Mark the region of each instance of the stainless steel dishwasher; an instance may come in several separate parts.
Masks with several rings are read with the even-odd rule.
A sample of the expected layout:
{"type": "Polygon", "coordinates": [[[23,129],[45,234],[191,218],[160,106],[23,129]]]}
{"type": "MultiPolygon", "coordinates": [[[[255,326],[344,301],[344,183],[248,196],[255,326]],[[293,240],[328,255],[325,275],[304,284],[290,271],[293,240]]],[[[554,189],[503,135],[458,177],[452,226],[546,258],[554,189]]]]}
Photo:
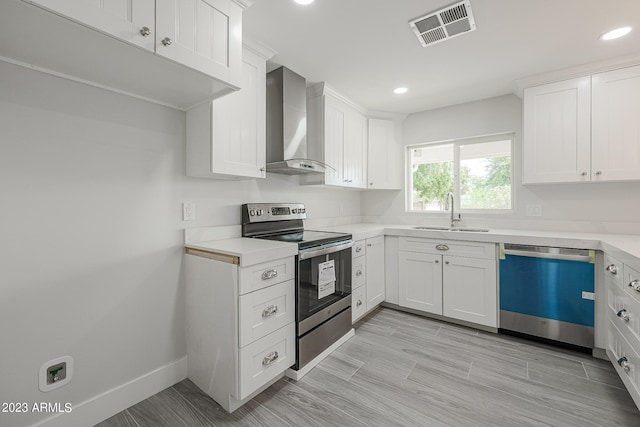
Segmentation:
{"type": "Polygon", "coordinates": [[[565,344],[591,349],[594,345],[594,270],[595,252],[591,250],[509,244],[501,244],[500,277],[500,328],[501,332],[521,334],[542,338],[565,344]]]}

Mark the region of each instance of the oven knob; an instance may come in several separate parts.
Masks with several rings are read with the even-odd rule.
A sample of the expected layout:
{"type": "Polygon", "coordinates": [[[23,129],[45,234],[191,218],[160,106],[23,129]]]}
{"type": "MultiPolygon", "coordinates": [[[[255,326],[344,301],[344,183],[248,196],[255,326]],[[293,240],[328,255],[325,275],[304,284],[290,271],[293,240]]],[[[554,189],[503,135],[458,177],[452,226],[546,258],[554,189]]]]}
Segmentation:
{"type": "Polygon", "coordinates": [[[298,209],[292,209],[292,213],[295,214],[299,213],[298,212],[298,209]]]}
{"type": "Polygon", "coordinates": [[[250,210],[249,214],[251,215],[249,216],[255,216],[256,213],[255,210],[250,210]]]}
{"type": "Polygon", "coordinates": [[[300,213],[305,213],[306,211],[305,207],[304,209],[303,207],[300,211],[302,212],[300,213]]]}
{"type": "Polygon", "coordinates": [[[259,210],[257,210],[256,213],[259,217],[260,216],[263,214],[263,210],[261,209],[259,210]]]}

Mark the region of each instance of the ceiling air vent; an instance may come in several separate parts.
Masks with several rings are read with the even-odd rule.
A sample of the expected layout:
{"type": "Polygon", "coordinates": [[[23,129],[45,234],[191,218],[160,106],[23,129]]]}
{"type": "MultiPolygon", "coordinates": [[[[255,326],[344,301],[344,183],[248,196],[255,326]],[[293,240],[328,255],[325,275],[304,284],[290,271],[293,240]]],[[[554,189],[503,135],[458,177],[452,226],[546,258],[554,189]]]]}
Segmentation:
{"type": "Polygon", "coordinates": [[[476,28],[469,0],[465,0],[446,7],[410,21],[409,25],[415,33],[423,47],[426,47],[471,31],[475,30],[476,28]]]}

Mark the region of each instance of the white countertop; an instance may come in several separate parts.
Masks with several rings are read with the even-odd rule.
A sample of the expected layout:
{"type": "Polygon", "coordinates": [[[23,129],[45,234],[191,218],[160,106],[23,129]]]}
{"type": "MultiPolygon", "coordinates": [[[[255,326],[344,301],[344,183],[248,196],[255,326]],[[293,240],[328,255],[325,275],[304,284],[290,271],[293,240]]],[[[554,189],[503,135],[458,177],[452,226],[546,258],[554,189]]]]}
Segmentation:
{"type": "Polygon", "coordinates": [[[602,234],[514,229],[491,229],[487,232],[474,232],[416,229],[408,225],[376,224],[362,223],[328,227],[324,227],[323,230],[344,232],[352,234],[354,241],[383,235],[392,236],[406,236],[453,240],[461,240],[494,243],[508,243],[534,245],[566,247],[582,249],[591,249],[604,251],[625,263],[640,267],[640,235],[632,235],[602,234]]]}
{"type": "Polygon", "coordinates": [[[234,239],[215,240],[186,244],[186,247],[238,257],[240,260],[240,266],[243,267],[282,258],[295,256],[298,252],[298,246],[294,243],[288,243],[268,240],[248,238],[232,238],[234,239]]]}

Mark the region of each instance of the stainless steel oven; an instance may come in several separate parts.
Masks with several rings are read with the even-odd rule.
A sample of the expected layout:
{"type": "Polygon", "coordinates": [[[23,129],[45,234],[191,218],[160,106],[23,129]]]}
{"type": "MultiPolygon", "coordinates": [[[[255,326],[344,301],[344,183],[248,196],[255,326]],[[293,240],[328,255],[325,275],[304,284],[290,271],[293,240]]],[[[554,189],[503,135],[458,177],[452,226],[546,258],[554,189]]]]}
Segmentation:
{"type": "Polygon", "coordinates": [[[295,243],[299,246],[296,267],[296,362],[293,368],[299,370],[351,330],[351,270],[353,241],[351,234],[304,230],[303,221],[306,217],[306,210],[303,204],[247,204],[242,206],[242,233],[244,237],[260,238],[295,243]]]}

